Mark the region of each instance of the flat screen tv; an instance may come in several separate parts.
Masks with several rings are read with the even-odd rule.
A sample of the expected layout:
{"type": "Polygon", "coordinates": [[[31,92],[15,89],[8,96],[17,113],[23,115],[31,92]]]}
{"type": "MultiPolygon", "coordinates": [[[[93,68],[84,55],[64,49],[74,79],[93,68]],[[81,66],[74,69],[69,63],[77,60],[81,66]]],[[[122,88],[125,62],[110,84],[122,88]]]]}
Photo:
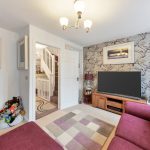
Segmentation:
{"type": "Polygon", "coordinates": [[[124,96],[128,97],[137,98],[141,98],[141,72],[98,72],[98,91],[101,92],[124,96]]]}

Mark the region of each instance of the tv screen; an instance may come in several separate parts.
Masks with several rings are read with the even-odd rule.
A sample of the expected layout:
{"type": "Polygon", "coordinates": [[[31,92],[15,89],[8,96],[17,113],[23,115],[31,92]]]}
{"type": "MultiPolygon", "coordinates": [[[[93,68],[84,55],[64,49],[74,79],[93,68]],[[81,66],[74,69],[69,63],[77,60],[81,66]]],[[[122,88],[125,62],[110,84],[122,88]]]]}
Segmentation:
{"type": "Polygon", "coordinates": [[[98,72],[98,90],[99,92],[103,92],[113,94],[121,95],[131,97],[135,97],[140,98],[141,96],[141,72],[98,72]]]}

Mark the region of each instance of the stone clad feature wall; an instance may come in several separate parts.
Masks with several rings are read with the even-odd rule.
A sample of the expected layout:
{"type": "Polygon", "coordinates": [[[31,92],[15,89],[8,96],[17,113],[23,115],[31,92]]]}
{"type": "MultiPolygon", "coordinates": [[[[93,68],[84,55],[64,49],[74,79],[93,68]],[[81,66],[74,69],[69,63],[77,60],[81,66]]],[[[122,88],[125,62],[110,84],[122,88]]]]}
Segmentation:
{"type": "Polygon", "coordinates": [[[142,93],[141,93],[143,97],[145,97],[150,100],[150,32],[146,33],[140,34],[133,36],[131,36],[127,38],[124,38],[112,41],[102,43],[86,47],[85,46],[83,55],[84,59],[84,73],[88,71],[92,72],[94,75],[94,88],[98,87],[97,86],[97,72],[100,71],[141,71],[142,77],[142,84],[141,82],[142,93]],[[126,43],[128,42],[134,42],[135,50],[135,63],[133,64],[124,64],[114,65],[108,64],[110,65],[104,65],[103,62],[103,48],[107,46],[111,46],[113,45],[126,43]]]}

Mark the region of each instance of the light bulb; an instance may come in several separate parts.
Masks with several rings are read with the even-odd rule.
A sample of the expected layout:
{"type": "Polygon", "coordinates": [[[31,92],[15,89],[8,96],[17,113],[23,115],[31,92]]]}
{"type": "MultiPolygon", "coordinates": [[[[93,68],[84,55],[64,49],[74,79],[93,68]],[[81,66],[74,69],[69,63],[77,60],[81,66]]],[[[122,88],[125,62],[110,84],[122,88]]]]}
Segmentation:
{"type": "Polygon", "coordinates": [[[61,16],[60,21],[61,26],[66,26],[67,27],[69,22],[68,18],[64,17],[62,17],[61,16]]]}
{"type": "Polygon", "coordinates": [[[76,13],[80,13],[78,12],[83,13],[85,9],[85,5],[84,1],[80,0],[76,0],[74,4],[74,8],[76,13]]]}
{"type": "Polygon", "coordinates": [[[84,28],[85,28],[88,33],[92,25],[92,21],[90,20],[85,20],[84,23],[84,28]]]}

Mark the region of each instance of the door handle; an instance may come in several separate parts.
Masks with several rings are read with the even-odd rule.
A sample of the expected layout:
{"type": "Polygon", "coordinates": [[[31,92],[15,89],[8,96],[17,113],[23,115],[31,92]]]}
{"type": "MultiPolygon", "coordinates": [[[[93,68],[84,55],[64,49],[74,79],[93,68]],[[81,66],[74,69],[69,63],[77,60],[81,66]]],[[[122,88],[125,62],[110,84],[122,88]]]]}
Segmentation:
{"type": "Polygon", "coordinates": [[[79,77],[77,77],[77,81],[79,81],[79,77]]]}

